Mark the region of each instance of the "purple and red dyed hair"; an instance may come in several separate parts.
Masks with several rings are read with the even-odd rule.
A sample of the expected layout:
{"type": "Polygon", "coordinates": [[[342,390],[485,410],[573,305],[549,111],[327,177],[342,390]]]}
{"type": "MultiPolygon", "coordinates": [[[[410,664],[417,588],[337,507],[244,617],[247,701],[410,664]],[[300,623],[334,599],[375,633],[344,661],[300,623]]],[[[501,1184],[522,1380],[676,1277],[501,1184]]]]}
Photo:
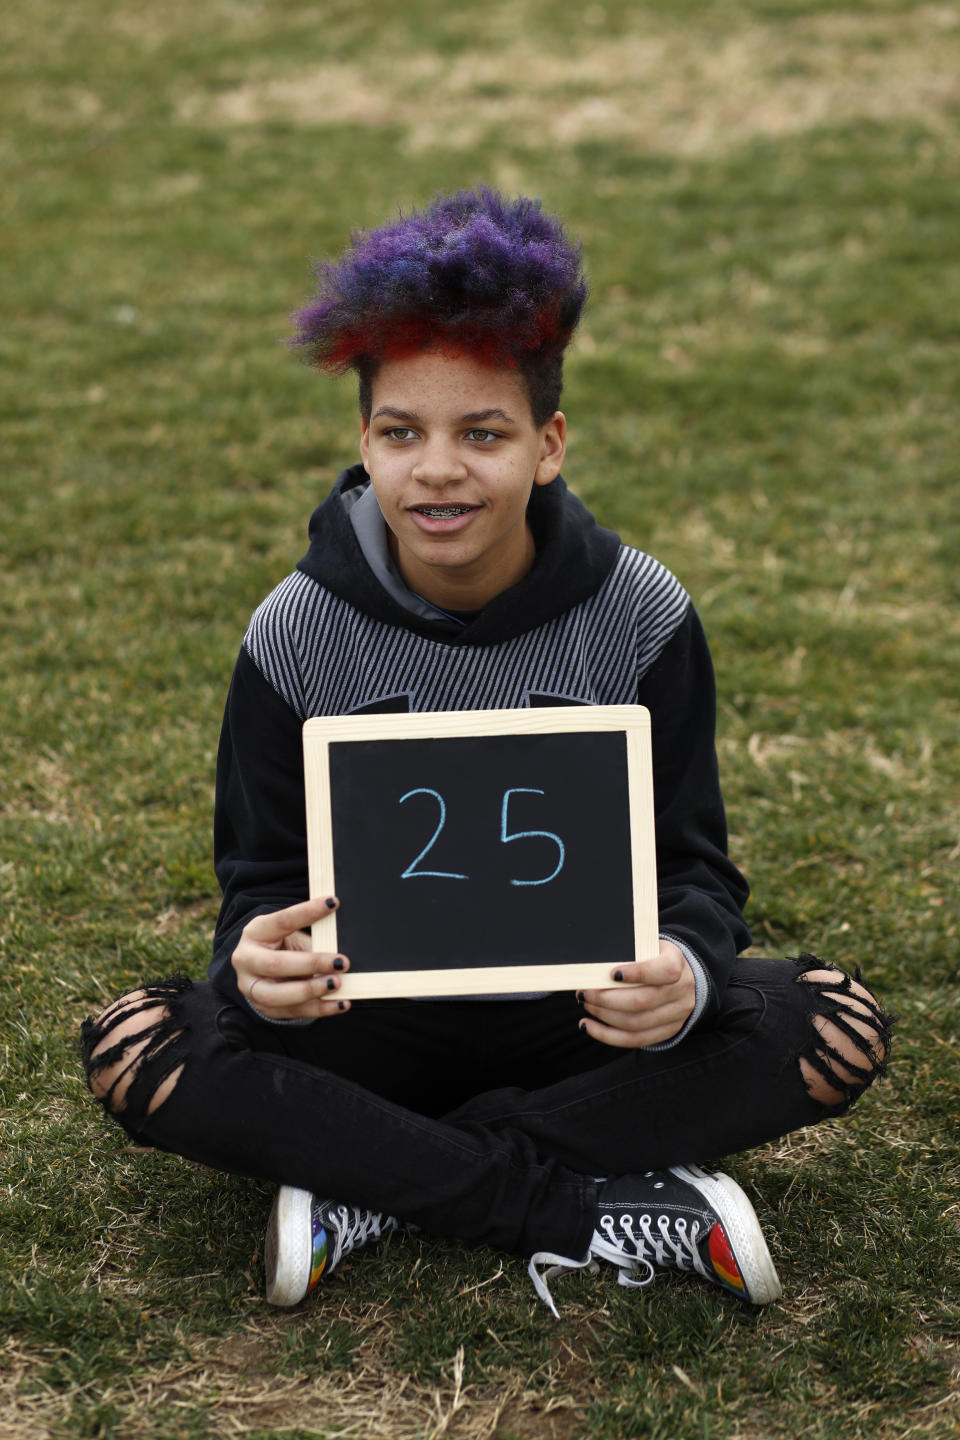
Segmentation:
{"type": "Polygon", "coordinates": [[[439,196],[430,207],[354,237],[351,245],[338,262],[326,262],[316,267],[320,288],[309,304],[295,314],[295,341],[320,369],[339,374],[351,369],[359,374],[361,410],[369,417],[371,383],[379,363],[435,347],[469,355],[490,366],[517,370],[526,378],[535,424],[542,424],[556,411],[562,386],[562,359],[587,297],[579,246],[568,239],[559,220],[544,213],[539,201],[521,197],[512,201],[485,187],[439,196]]]}

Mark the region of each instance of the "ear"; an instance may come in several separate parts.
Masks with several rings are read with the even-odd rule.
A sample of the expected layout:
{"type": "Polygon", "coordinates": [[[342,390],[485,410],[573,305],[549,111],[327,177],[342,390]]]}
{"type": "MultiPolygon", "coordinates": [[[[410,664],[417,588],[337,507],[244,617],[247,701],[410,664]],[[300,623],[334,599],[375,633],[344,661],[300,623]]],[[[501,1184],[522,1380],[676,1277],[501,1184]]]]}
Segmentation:
{"type": "Polygon", "coordinates": [[[360,454],[363,465],[368,474],[370,473],[369,460],[369,441],[370,425],[368,420],[361,414],[360,454]]]}
{"type": "Polygon", "coordinates": [[[534,478],[534,485],[547,485],[559,474],[566,453],[566,417],[559,409],[542,428],[540,456],[534,478]]]}

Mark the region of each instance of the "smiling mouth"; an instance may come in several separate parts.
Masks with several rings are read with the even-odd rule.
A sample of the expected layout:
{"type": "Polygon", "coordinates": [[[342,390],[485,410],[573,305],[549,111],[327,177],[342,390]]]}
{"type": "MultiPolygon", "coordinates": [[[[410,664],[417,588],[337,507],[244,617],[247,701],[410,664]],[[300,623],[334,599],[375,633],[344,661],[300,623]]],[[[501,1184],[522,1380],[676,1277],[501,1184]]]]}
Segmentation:
{"type": "Polygon", "coordinates": [[[456,518],[476,508],[472,506],[433,506],[422,505],[413,507],[417,512],[431,519],[443,520],[456,518]]]}

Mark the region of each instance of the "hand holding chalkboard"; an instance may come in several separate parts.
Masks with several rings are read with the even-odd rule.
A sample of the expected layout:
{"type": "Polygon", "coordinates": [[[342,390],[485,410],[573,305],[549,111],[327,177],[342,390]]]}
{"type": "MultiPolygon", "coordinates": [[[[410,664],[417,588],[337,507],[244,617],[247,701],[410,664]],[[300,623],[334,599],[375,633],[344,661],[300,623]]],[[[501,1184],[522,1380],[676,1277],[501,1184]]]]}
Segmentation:
{"type": "MultiPolygon", "coordinates": [[[[303,930],[307,926],[317,926],[322,916],[329,920],[337,902],[330,896],[253,916],[245,925],[231,958],[240,992],[256,1010],[271,1019],[316,1019],[339,1012],[345,1006],[337,993],[336,974],[349,966],[344,957],[311,945],[303,930]]],[[[329,936],[333,931],[328,923],[326,932],[329,936]]]]}
{"type": "Polygon", "coordinates": [[[352,959],[341,993],[348,998],[396,995],[494,993],[580,987],[608,983],[611,966],[654,956],[658,950],[649,717],[643,706],[575,707],[523,710],[314,718],[304,728],[311,894],[335,892],[341,901],[335,941],[324,929],[324,948],[334,944],[352,959]]]}

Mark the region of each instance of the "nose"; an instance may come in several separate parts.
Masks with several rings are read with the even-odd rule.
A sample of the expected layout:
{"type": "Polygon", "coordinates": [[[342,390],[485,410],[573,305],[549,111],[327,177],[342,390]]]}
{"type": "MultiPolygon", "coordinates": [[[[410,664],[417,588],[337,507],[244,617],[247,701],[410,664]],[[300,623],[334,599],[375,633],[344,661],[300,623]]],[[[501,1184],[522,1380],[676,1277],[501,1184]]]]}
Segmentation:
{"type": "Polygon", "coordinates": [[[413,479],[433,488],[442,488],[449,484],[454,484],[466,478],[467,469],[455,443],[447,437],[437,436],[426,439],[419,449],[411,475],[413,479]]]}

